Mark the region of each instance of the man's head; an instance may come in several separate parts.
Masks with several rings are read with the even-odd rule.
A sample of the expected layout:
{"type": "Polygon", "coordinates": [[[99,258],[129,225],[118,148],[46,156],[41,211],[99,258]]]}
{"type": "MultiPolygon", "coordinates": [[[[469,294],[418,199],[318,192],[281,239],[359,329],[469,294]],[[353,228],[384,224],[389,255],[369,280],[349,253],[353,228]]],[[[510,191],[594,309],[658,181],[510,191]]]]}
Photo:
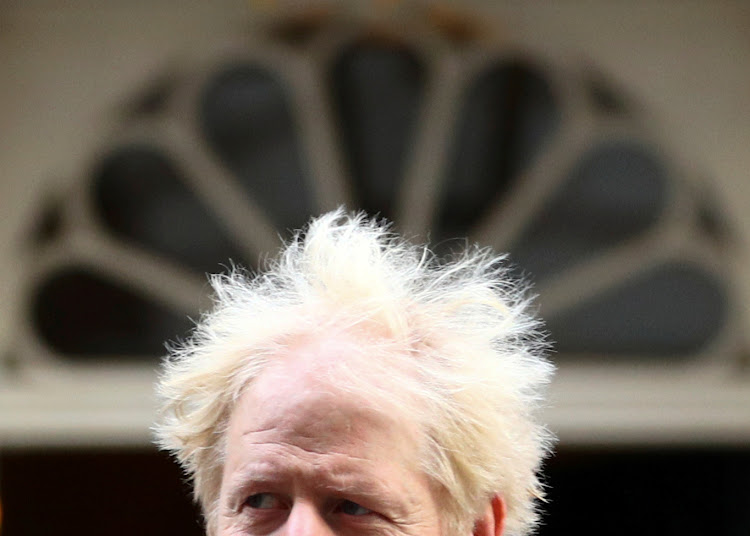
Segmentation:
{"type": "Polygon", "coordinates": [[[440,263],[425,249],[406,244],[379,223],[337,212],[320,217],[286,246],[265,272],[252,276],[238,272],[212,278],[217,300],[214,310],[202,318],[190,340],[172,349],[159,387],[164,413],[156,429],[162,446],[174,452],[194,480],[195,492],[203,508],[210,535],[269,533],[283,526],[295,533],[317,520],[337,534],[382,528],[386,534],[463,535],[485,526],[488,515],[511,536],[522,536],[535,524],[534,499],[541,495],[536,473],[549,444],[549,436],[534,416],[551,371],[550,365],[540,356],[543,346],[536,332],[537,323],[526,314],[527,301],[501,270],[498,259],[485,250],[474,249],[447,263],[440,263]]]}

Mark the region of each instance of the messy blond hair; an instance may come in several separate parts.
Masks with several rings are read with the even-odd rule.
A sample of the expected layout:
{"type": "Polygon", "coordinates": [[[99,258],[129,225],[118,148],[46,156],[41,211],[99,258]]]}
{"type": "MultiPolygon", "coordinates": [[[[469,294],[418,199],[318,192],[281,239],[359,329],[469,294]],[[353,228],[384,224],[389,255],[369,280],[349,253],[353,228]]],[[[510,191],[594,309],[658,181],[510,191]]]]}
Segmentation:
{"type": "MultiPolygon", "coordinates": [[[[209,534],[214,534],[223,466],[225,430],[235,402],[291,337],[334,329],[348,331],[364,327],[400,351],[388,352],[418,374],[393,373],[394,385],[420,403],[406,405],[424,435],[423,468],[440,495],[449,533],[458,534],[468,529],[494,494],[501,494],[507,504],[506,535],[521,536],[530,532],[537,520],[535,499],[542,496],[538,476],[540,464],[549,449],[551,436],[536,418],[543,388],[552,374],[552,367],[543,357],[545,346],[536,320],[528,313],[529,301],[523,288],[512,282],[498,257],[485,249],[469,248],[449,262],[441,262],[425,247],[412,245],[393,234],[388,225],[360,214],[348,215],[339,210],[314,219],[305,230],[297,233],[263,272],[253,275],[238,269],[211,278],[215,296],[215,308],[203,316],[188,340],[171,346],[158,387],[161,406],[160,417],[155,429],[159,446],[172,452],[193,480],[195,495],[203,509],[209,534]]],[[[361,380],[349,387],[369,395],[382,394],[384,386],[361,380]]]]}

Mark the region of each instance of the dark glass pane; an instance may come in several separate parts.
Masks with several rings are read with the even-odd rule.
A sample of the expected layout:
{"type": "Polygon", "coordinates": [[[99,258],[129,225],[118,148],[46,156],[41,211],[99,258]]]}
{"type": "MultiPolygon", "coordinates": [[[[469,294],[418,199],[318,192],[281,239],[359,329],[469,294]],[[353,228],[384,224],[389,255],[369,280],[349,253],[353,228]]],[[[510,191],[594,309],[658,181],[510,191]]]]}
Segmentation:
{"type": "Polygon", "coordinates": [[[710,273],[697,266],[675,262],[641,274],[619,287],[610,290],[575,308],[548,319],[548,325],[558,353],[596,353],[599,360],[622,354],[642,354],[666,357],[683,358],[696,351],[715,337],[725,323],[728,312],[727,296],[721,283],[710,273]]]}
{"type": "Polygon", "coordinates": [[[201,105],[201,126],[211,148],[236,176],[251,198],[267,211],[268,216],[279,229],[295,229],[304,225],[315,210],[303,167],[301,150],[286,93],[280,82],[263,69],[252,65],[236,65],[223,70],[210,81],[203,95],[201,105]]]}
{"type": "Polygon", "coordinates": [[[99,216],[115,235],[159,252],[200,272],[220,272],[230,259],[239,262],[243,261],[242,256],[226,236],[222,229],[193,193],[181,182],[179,168],[155,148],[146,146],[130,146],[117,149],[102,161],[96,173],[94,185],[95,203],[99,216]]]}
{"type": "Polygon", "coordinates": [[[560,114],[550,87],[541,75],[521,62],[497,65],[480,77],[469,89],[465,96],[444,187],[438,226],[438,237],[466,236],[477,219],[512,187],[519,174],[539,153],[559,122],[560,114]]]}
{"type": "Polygon", "coordinates": [[[607,248],[639,234],[654,224],[664,208],[667,198],[667,175],[659,158],[644,147],[632,143],[612,142],[599,147],[585,155],[547,205],[536,217],[529,228],[511,249],[513,260],[537,280],[562,270],[607,248]]]}
{"type": "Polygon", "coordinates": [[[71,268],[56,274],[44,282],[38,290],[33,303],[33,322],[39,334],[56,352],[67,355],[71,358],[88,360],[103,357],[126,357],[146,361],[154,361],[164,353],[164,341],[185,333],[193,326],[187,316],[183,318],[152,302],[95,274],[79,269],[71,268]]]}
{"type": "Polygon", "coordinates": [[[418,115],[424,80],[423,68],[415,56],[406,49],[387,44],[361,43],[346,49],[335,64],[332,75],[332,95],[338,114],[344,147],[349,161],[356,198],[360,208],[392,219],[397,192],[402,181],[418,115]]]}
{"type": "Polygon", "coordinates": [[[176,464],[164,454],[151,450],[55,450],[3,450],[0,454],[1,493],[3,510],[2,536],[99,536],[164,536],[168,535],[199,536],[204,534],[197,509],[191,502],[189,487],[176,464]]]}

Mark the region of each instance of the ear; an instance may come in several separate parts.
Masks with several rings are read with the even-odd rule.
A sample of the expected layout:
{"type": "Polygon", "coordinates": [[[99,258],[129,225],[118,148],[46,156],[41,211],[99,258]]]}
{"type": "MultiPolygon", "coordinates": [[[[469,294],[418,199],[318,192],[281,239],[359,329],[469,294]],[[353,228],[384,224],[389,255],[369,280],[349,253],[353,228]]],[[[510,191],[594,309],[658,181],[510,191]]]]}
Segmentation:
{"type": "Polygon", "coordinates": [[[499,495],[494,495],[487,506],[483,515],[475,523],[473,532],[473,536],[502,536],[504,529],[504,524],[506,513],[506,507],[504,499],[499,495]]]}

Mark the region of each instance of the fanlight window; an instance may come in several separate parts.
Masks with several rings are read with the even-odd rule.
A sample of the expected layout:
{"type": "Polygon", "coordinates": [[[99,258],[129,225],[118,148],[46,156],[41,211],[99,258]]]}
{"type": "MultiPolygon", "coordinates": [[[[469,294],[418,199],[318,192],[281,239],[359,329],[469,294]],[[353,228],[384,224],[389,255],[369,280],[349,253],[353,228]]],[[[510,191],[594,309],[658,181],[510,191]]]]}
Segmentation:
{"type": "Polygon", "coordinates": [[[312,216],[341,205],[390,218],[405,234],[429,239],[439,254],[448,254],[467,238],[506,252],[515,273],[533,282],[555,346],[554,360],[563,367],[637,362],[667,366],[736,357],[740,338],[737,309],[725,258],[733,240],[703,183],[685,170],[649,132],[643,110],[589,68],[563,68],[542,54],[474,39],[453,40],[433,28],[400,35],[331,19],[326,23],[299,24],[293,32],[274,30],[250,43],[217,53],[212,61],[156,81],[126,106],[121,126],[71,182],[74,186],[40,208],[24,298],[26,316],[17,338],[20,358],[53,367],[117,363],[152,369],[163,350],[163,341],[184,335],[205,304],[206,274],[224,270],[232,263],[251,266],[312,216]]]}

